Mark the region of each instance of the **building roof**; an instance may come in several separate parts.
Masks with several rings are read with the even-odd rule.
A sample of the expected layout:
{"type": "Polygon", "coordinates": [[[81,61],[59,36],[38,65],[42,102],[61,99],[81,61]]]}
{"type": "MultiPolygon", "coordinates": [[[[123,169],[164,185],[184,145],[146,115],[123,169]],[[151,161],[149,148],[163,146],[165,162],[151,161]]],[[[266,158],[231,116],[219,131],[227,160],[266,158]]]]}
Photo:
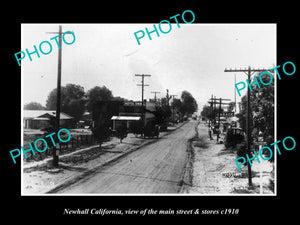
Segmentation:
{"type": "MultiPolygon", "coordinates": [[[[23,118],[31,119],[40,118],[48,118],[49,115],[55,117],[56,117],[56,111],[52,110],[23,110],[23,118]]],[[[65,113],[61,112],[60,115],[60,119],[72,119],[73,117],[65,113]]]]}

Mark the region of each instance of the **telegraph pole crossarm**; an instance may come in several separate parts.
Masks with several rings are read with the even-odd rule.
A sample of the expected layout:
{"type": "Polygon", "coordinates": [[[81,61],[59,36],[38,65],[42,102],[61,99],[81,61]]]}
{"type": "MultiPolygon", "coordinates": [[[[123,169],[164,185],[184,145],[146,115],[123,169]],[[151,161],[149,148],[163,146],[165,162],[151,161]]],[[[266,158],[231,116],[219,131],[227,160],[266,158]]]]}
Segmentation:
{"type": "MultiPolygon", "coordinates": [[[[228,105],[231,103],[226,103],[221,101],[231,101],[231,99],[217,98],[210,97],[212,98],[208,100],[212,100],[207,102],[211,104],[211,108],[214,104],[215,105],[219,104],[218,115],[218,126],[220,130],[220,122],[221,110],[221,106],[224,105],[228,105]]],[[[218,131],[217,138],[217,143],[219,140],[219,133],[218,131]]]]}
{"type": "Polygon", "coordinates": [[[266,71],[273,72],[269,69],[263,69],[265,68],[260,69],[256,69],[252,68],[249,66],[248,68],[242,69],[227,69],[225,68],[224,72],[243,72],[248,76],[248,80],[251,78],[248,75],[250,74],[251,77],[255,72],[262,72],[266,71]]]}

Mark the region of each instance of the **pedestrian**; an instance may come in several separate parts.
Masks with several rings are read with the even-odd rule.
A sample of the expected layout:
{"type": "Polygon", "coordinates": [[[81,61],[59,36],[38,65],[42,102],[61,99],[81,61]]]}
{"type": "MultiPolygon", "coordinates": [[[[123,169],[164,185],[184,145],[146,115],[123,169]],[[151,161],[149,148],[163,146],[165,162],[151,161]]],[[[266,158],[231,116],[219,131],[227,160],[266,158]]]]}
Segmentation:
{"type": "Polygon", "coordinates": [[[213,140],[212,133],[212,128],[213,127],[209,126],[209,136],[210,140],[213,140]]]}

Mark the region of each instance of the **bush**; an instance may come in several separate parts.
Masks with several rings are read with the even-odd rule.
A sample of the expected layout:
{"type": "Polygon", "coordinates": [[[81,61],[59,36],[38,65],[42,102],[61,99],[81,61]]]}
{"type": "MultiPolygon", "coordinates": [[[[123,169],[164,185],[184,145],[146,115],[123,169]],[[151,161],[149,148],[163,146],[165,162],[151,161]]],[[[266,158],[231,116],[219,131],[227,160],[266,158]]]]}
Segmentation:
{"type": "Polygon", "coordinates": [[[110,129],[106,127],[102,127],[98,126],[93,129],[92,130],[94,136],[97,141],[99,142],[101,148],[101,144],[105,141],[108,140],[111,135],[111,133],[110,129]]]}
{"type": "Polygon", "coordinates": [[[241,133],[242,131],[233,128],[232,130],[231,128],[226,132],[225,141],[225,147],[227,148],[231,148],[229,147],[235,148],[237,144],[242,143],[244,139],[244,135],[241,133]]]}
{"type": "MultiPolygon", "coordinates": [[[[244,141],[245,142],[242,142],[236,145],[235,149],[237,150],[237,156],[240,157],[246,157],[247,145],[248,144],[244,141]]],[[[241,160],[240,158],[239,161],[241,160]]]]}

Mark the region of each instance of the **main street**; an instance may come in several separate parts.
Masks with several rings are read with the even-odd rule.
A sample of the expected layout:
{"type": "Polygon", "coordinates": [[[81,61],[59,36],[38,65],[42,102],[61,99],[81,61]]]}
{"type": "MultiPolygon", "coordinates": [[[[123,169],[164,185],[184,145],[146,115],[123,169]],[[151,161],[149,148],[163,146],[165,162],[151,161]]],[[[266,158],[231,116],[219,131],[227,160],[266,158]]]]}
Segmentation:
{"type": "Polygon", "coordinates": [[[197,121],[192,120],[182,126],[168,135],[162,137],[153,143],[145,146],[111,163],[100,168],[86,177],[71,185],[60,189],[58,193],[73,194],[96,193],[100,194],[104,193],[108,194],[113,193],[141,194],[148,193],[178,193],[186,164],[188,160],[187,144],[189,139],[195,135],[195,126],[197,125],[197,121]]]}

